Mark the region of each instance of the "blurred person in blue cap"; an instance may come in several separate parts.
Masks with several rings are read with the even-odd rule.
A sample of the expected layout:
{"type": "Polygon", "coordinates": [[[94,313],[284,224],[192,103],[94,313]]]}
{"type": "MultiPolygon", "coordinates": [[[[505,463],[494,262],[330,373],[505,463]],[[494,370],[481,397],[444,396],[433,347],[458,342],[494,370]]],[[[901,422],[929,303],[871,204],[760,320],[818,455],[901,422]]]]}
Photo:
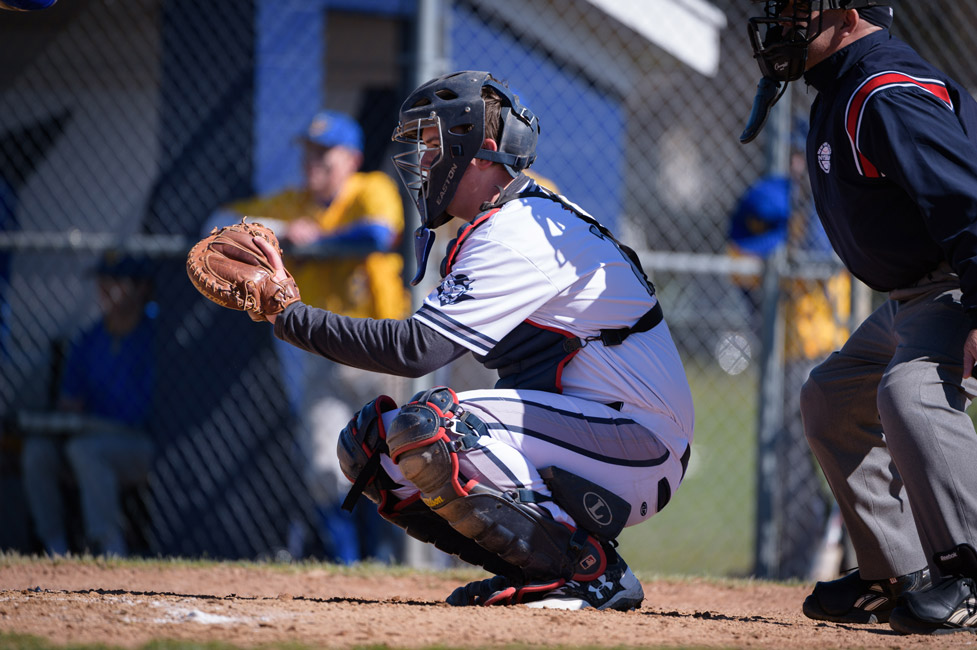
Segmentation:
{"type": "MultiPolygon", "coordinates": [[[[765,259],[787,242],[791,202],[790,196],[791,188],[790,180],[785,176],[765,176],[750,185],[739,198],[730,216],[728,232],[728,252],[733,257],[751,256],[765,259]]],[[[739,287],[750,304],[753,319],[760,317],[760,277],[734,274],[731,279],[739,287]]],[[[759,328],[758,320],[753,327],[759,328]]]]}
{"type": "Polygon", "coordinates": [[[66,416],[49,420],[58,423],[33,432],[24,441],[22,467],[28,503],[37,535],[48,553],[61,556],[71,550],[121,556],[129,552],[122,522],[120,492],[124,487],[144,483],[154,454],[154,445],[146,429],[151,412],[156,375],[153,351],[156,333],[153,270],[148,260],[107,253],[95,270],[100,318],[72,339],[66,353],[56,410],[66,416]],[[74,550],[69,543],[60,478],[67,468],[77,484],[85,539],[74,550]]]}
{"type": "MultiPolygon", "coordinates": [[[[733,257],[754,257],[765,260],[779,248],[786,245],[788,237],[788,224],[791,214],[791,182],[787,176],[769,175],[760,178],[746,189],[737,201],[729,218],[728,233],[728,254],[733,257]]],[[[759,335],[761,323],[762,294],[760,290],[761,280],[759,275],[732,274],[731,281],[739,288],[750,307],[751,326],[759,335]]]]}
{"type": "MultiPolygon", "coordinates": [[[[784,320],[784,395],[783,418],[774,440],[774,452],[779,460],[777,482],[785,507],[778,514],[776,537],[777,555],[771,577],[779,579],[822,577],[825,533],[830,507],[830,500],[820,471],[805,439],[799,404],[800,386],[819,359],[839,347],[847,337],[850,311],[850,275],[840,269],[828,278],[799,278],[788,272],[780,281],[781,313],[784,320]]],[[[754,256],[765,260],[783,247],[788,270],[812,261],[826,262],[833,257],[811,201],[800,196],[803,186],[791,178],[803,178],[806,172],[803,157],[796,145],[791,160],[791,175],[767,175],[757,180],[744,191],[731,213],[729,225],[729,249],[732,256],[754,256]]],[[[756,337],[761,335],[763,296],[760,276],[734,275],[732,279],[748,301],[752,326],[756,337]]]]}
{"type": "MultiPolygon", "coordinates": [[[[224,207],[209,220],[208,227],[229,225],[246,216],[273,229],[280,240],[290,268],[308,304],[348,316],[373,319],[402,318],[409,312],[410,300],[403,279],[403,258],[397,251],[404,228],[403,203],[396,183],[383,171],[362,171],[364,133],[355,119],[341,112],[321,109],[294,140],[301,152],[304,184],[271,195],[249,198],[224,207]]],[[[387,561],[401,558],[403,533],[366,508],[350,514],[339,507],[348,486],[335,456],[338,436],[354,410],[386,388],[384,376],[342,366],[324,358],[306,354],[274,338],[288,397],[299,427],[298,440],[305,477],[318,511],[317,532],[325,558],[347,564],[369,558],[387,561]]],[[[289,551],[295,558],[309,554],[307,528],[296,521],[289,535],[289,551]]]]}
{"type": "Polygon", "coordinates": [[[790,180],[784,176],[767,176],[759,180],[748,188],[737,203],[730,220],[730,241],[743,253],[765,257],[787,240],[787,227],[790,216],[790,180]]]}

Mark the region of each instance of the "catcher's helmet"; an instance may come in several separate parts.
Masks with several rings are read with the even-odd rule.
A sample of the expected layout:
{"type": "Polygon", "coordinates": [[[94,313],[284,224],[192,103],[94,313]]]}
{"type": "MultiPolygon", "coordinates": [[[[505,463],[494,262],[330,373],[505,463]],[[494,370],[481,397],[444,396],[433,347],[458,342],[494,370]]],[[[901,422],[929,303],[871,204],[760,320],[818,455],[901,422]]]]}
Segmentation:
{"type": "Polygon", "coordinates": [[[393,140],[411,145],[411,150],[392,157],[405,186],[414,198],[421,216],[422,227],[436,228],[452,219],[446,210],[470,161],[476,158],[502,163],[513,177],[534,163],[539,130],[538,120],[530,110],[522,106],[516,96],[487,72],[477,71],[461,71],[438,77],[422,85],[410,94],[401,107],[398,126],[394,129],[393,140]],[[498,151],[481,149],[486,134],[484,88],[493,89],[501,100],[501,130],[498,136],[498,151]],[[437,129],[438,144],[432,147],[423,141],[424,129],[437,129]]]}
{"type": "MultiPolygon", "coordinates": [[[[788,82],[800,78],[804,72],[809,45],[821,32],[822,27],[820,17],[823,11],[831,9],[864,9],[872,7],[888,7],[892,0],[792,0],[753,0],[764,4],[764,16],[750,18],[748,31],[751,44],[763,76],[773,81],[788,82]],[[791,10],[788,16],[782,15],[789,5],[791,10]],[[813,12],[818,12],[818,16],[811,22],[813,12]]],[[[891,18],[891,8],[888,14],[891,18]]]]}

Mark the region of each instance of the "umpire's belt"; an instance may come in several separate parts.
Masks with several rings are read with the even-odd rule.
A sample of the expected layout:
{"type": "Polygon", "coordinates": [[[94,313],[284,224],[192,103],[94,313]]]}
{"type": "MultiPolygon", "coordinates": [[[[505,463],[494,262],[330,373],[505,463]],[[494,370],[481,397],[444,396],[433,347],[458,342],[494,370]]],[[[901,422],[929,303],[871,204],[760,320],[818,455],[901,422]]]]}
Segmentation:
{"type": "Polygon", "coordinates": [[[601,329],[599,335],[582,338],[578,337],[568,338],[563,344],[564,349],[568,354],[586,346],[590,341],[599,340],[606,346],[613,346],[622,344],[631,334],[648,331],[658,325],[663,319],[663,313],[660,303],[657,303],[647,312],[632,327],[613,329],[601,329]]]}

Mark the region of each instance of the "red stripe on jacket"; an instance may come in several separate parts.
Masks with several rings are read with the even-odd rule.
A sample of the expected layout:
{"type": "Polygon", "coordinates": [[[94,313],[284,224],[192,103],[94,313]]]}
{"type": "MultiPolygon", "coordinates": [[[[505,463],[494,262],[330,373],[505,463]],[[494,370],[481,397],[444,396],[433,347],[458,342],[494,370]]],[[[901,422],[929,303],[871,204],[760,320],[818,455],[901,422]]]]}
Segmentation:
{"type": "Polygon", "coordinates": [[[858,169],[863,176],[878,179],[881,175],[876,168],[864,155],[858,147],[859,127],[863,110],[869,98],[876,92],[894,86],[914,85],[929,92],[945,103],[953,111],[953,105],[946,87],[942,82],[915,78],[899,72],[884,72],[869,78],[862,85],[857,88],[849,102],[846,113],[846,129],[858,169]]]}

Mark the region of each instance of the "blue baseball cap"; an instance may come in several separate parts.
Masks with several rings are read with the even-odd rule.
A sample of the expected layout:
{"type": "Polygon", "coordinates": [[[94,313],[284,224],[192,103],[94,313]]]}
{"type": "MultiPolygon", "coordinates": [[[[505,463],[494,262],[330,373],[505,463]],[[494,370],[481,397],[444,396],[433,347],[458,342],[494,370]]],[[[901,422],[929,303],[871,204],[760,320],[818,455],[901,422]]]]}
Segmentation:
{"type": "Polygon", "coordinates": [[[339,146],[358,151],[363,151],[363,133],[359,124],[349,116],[340,112],[323,110],[317,113],[312,119],[304,133],[300,136],[300,140],[329,148],[339,146]]]}
{"type": "Polygon", "coordinates": [[[739,201],[731,216],[729,236],[731,241],[744,252],[765,257],[787,240],[790,211],[790,180],[785,176],[769,176],[761,179],[748,188],[739,201]]]}

